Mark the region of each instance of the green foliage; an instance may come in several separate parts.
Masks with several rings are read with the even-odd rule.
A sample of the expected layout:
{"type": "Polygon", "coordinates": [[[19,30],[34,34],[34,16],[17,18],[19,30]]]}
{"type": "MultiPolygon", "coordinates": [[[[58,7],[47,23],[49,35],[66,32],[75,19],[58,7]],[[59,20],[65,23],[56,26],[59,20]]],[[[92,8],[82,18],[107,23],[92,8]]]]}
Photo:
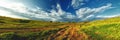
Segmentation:
{"type": "Polygon", "coordinates": [[[45,27],[57,26],[59,25],[66,24],[64,23],[52,22],[40,21],[31,20],[23,19],[18,19],[6,17],[0,17],[0,28],[36,28],[40,27],[38,28],[45,27]]]}
{"type": "Polygon", "coordinates": [[[52,34],[54,34],[58,31],[60,30],[56,29],[54,30],[48,30],[36,32],[30,32],[24,33],[20,34],[22,33],[18,34],[13,32],[1,33],[0,36],[0,40],[41,40],[46,39],[47,40],[48,37],[52,34]]]}
{"type": "Polygon", "coordinates": [[[18,19],[6,17],[0,17],[0,40],[42,40],[47,38],[52,34],[54,34],[61,28],[58,26],[66,24],[63,22],[62,23],[58,22],[54,22],[50,21],[52,22],[40,21],[31,20],[23,19],[18,19]],[[22,29],[26,29],[24,28],[31,28],[31,29],[29,29],[33,32],[30,32],[25,31],[22,29]],[[36,32],[34,32],[34,30],[36,31],[36,29],[33,29],[33,31],[32,31],[32,27],[33,28],[38,28],[37,31],[39,29],[41,30],[36,32]],[[19,30],[23,30],[23,31],[21,32],[19,32],[19,30]],[[5,31],[6,30],[8,31],[5,31]]]}
{"type": "Polygon", "coordinates": [[[13,34],[15,33],[9,32],[8,33],[4,33],[0,34],[0,36],[1,40],[13,40],[15,35],[13,34]]]}
{"type": "Polygon", "coordinates": [[[31,21],[29,20],[13,20],[13,22],[25,23],[29,23],[31,21]]]}
{"type": "Polygon", "coordinates": [[[92,37],[92,39],[99,40],[120,40],[120,30],[119,32],[120,28],[120,20],[119,22],[120,18],[118,17],[114,18],[112,18],[103,20],[99,20],[87,23],[88,24],[83,25],[83,28],[82,26],[81,30],[86,33],[92,37]]]}
{"type": "Polygon", "coordinates": [[[82,22],[78,23],[70,22],[71,23],[67,22],[69,23],[61,22],[56,22],[48,21],[50,22],[40,21],[30,20],[16,19],[5,17],[0,17],[0,40],[46,40],[50,37],[52,36],[50,35],[55,35],[56,33],[62,29],[66,29],[64,28],[60,28],[60,24],[61,25],[65,26],[63,25],[73,24],[77,24],[79,29],[80,26],[80,30],[79,33],[81,33],[81,32],[86,34],[89,35],[90,39],[95,40],[120,40],[120,30],[119,32],[120,28],[120,17],[111,18],[102,20],[98,20],[90,22],[82,22]],[[37,31],[36,33],[36,30],[31,32],[24,31],[20,32],[17,33],[17,29],[23,29],[26,28],[41,28],[39,29],[43,31],[37,31]],[[10,32],[8,32],[9,30],[7,32],[3,30],[2,31],[2,27],[4,29],[15,29],[10,32]]]}

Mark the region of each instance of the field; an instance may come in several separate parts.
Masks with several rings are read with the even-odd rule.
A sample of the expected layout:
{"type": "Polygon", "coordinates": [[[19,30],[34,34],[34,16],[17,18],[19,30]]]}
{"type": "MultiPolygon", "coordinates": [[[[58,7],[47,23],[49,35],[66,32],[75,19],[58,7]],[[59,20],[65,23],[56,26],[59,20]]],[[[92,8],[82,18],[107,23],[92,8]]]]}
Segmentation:
{"type": "Polygon", "coordinates": [[[0,17],[0,40],[120,40],[120,17],[116,17],[102,20],[97,20],[89,22],[75,22],[77,23],[73,22],[58,22],[46,21],[48,22],[44,21],[31,20],[19,19],[18,19],[6,17],[0,17]]]}

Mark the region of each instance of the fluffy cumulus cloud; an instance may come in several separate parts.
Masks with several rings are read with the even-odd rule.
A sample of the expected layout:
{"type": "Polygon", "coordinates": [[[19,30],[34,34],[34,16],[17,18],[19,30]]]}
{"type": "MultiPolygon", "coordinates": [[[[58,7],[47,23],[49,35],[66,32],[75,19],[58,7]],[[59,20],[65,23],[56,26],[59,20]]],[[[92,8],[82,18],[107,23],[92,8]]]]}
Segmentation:
{"type": "MultiPolygon", "coordinates": [[[[2,16],[6,16],[18,18],[24,18],[36,20],[40,20],[53,21],[82,21],[91,20],[97,17],[96,14],[98,13],[106,10],[112,8],[112,6],[111,8],[112,4],[108,4],[97,8],[88,8],[90,7],[80,8],[80,9],[76,11],[76,15],[74,15],[71,13],[66,12],[62,10],[59,4],[57,4],[57,7],[56,7],[58,11],[54,10],[54,9],[49,12],[49,13],[45,11],[44,11],[40,8],[39,7],[33,8],[26,7],[24,4],[20,3],[5,2],[0,1],[0,15],[2,16]],[[9,3],[11,4],[8,4],[9,3]]],[[[73,1],[72,5],[75,5],[73,1]]],[[[83,0],[79,0],[80,2],[83,0]]],[[[79,5],[78,3],[77,5],[79,5]]],[[[75,7],[77,7],[76,5],[75,7]]]]}

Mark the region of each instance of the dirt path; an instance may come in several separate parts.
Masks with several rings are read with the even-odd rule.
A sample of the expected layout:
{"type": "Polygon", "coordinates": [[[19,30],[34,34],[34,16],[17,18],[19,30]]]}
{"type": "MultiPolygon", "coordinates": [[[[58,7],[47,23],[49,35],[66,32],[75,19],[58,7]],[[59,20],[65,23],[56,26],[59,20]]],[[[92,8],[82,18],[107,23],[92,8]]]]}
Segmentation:
{"type": "Polygon", "coordinates": [[[59,31],[54,35],[51,36],[49,40],[86,40],[88,37],[86,34],[81,32],[81,34],[79,29],[81,28],[77,25],[79,24],[68,24],[70,25],[65,25],[69,27],[64,29],[63,29],[59,31]]]}

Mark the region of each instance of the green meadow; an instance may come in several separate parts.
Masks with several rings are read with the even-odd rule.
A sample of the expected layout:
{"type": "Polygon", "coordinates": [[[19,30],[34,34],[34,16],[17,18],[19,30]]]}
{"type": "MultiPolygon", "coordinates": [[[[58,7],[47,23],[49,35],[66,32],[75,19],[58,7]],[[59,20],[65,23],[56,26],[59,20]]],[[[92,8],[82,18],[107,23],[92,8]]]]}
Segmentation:
{"type": "Polygon", "coordinates": [[[30,20],[24,19],[20,19],[5,17],[0,17],[0,40],[120,40],[120,17],[118,17],[111,18],[100,20],[96,20],[88,22],[75,22],[77,23],[73,22],[60,22],[46,21],[30,20]]]}

